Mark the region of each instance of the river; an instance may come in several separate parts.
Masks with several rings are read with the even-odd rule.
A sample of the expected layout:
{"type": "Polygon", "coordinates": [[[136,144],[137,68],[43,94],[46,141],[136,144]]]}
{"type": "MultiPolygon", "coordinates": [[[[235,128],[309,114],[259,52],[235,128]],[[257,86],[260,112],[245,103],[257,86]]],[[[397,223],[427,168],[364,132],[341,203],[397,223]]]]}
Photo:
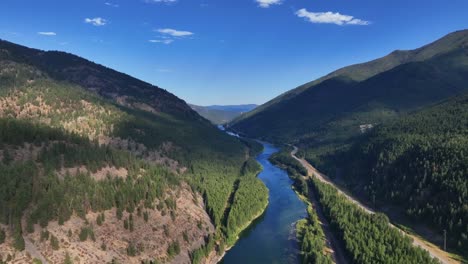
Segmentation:
{"type": "Polygon", "coordinates": [[[300,261],[298,246],[295,236],[295,222],[307,216],[306,205],[298,197],[292,189],[292,181],[285,171],[271,164],[267,159],[273,154],[279,150],[269,143],[262,143],[264,147],[264,151],[257,157],[257,161],[263,166],[263,170],[258,176],[265,184],[269,190],[269,204],[264,214],[259,218],[253,222],[251,226],[241,233],[240,238],[237,242],[226,254],[220,263],[229,264],[240,263],[244,264],[251,263],[259,264],[286,263],[299,263],[300,261]]]}

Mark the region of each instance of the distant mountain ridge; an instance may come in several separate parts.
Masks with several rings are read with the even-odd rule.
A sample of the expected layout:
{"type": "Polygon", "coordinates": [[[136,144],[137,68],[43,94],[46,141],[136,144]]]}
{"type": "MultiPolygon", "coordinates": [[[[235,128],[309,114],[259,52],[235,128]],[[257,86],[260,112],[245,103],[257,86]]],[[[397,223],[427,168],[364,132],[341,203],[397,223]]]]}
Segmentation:
{"type": "Polygon", "coordinates": [[[216,105],[204,106],[207,108],[211,109],[228,111],[239,112],[248,112],[252,110],[258,106],[259,105],[253,104],[244,104],[240,105],[216,105]]]}
{"type": "Polygon", "coordinates": [[[209,120],[215,124],[224,124],[230,121],[244,113],[246,113],[256,108],[258,106],[254,104],[246,104],[242,105],[217,105],[205,106],[189,105],[202,116],[209,120]]]}

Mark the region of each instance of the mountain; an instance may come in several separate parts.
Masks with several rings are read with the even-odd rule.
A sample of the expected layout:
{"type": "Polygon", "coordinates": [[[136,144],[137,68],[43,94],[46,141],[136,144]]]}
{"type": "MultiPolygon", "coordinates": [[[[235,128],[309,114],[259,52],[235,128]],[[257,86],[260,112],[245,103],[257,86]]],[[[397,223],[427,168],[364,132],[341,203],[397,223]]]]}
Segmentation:
{"type": "MultiPolygon", "coordinates": [[[[443,230],[447,230],[448,248],[455,249],[466,255],[468,251],[468,208],[466,204],[468,200],[468,156],[466,152],[468,148],[468,93],[413,113],[404,115],[397,119],[379,126],[356,141],[350,149],[327,157],[325,169],[330,175],[347,183],[348,187],[361,194],[378,206],[386,207],[390,204],[394,206],[391,210],[395,212],[395,207],[400,209],[417,224],[425,223],[431,225],[436,232],[441,234],[443,230]]],[[[443,244],[443,240],[439,240],[437,244],[443,244]]]]}
{"type": "Polygon", "coordinates": [[[466,91],[468,78],[468,29],[450,34],[439,40],[421,48],[409,51],[396,51],[383,58],[366,63],[343,68],[324,77],[295,89],[280,96],[231,122],[230,127],[253,137],[259,137],[275,142],[300,142],[322,152],[344,145],[353,138],[361,134],[361,127],[369,127],[396,117],[402,113],[412,111],[466,91]]]}
{"type": "Polygon", "coordinates": [[[83,263],[109,262],[138,263],[152,261],[173,263],[205,261],[212,264],[225,249],[223,245],[230,246],[239,233],[266,205],[267,189],[255,176],[260,169],[254,158],[260,147],[254,142],[228,136],[192,110],[183,100],[160,88],[71,54],[61,52],[32,49],[0,40],[0,260],[8,260],[30,263],[35,259],[51,263],[62,263],[69,259],[83,263]]]}
{"type": "Polygon", "coordinates": [[[464,253],[468,252],[466,226],[468,221],[466,207],[467,194],[466,127],[466,98],[468,91],[468,30],[462,30],[450,34],[430,44],[415,50],[394,52],[377,60],[344,68],[288,92],[234,120],[228,126],[236,132],[278,143],[296,144],[301,150],[299,154],[340,183],[345,185],[356,194],[367,200],[369,204],[383,208],[390,207],[409,218],[415,226],[428,224],[437,244],[441,244],[442,230],[446,230],[450,237],[449,248],[464,253]]]}
{"type": "Polygon", "coordinates": [[[254,104],[248,104],[244,105],[225,105],[227,106],[220,105],[204,106],[190,105],[192,108],[194,110],[202,116],[209,120],[214,124],[223,124],[227,123],[231,121],[235,118],[256,108],[258,106],[254,104]]]}
{"type": "Polygon", "coordinates": [[[407,63],[427,60],[433,57],[459,48],[466,47],[467,44],[466,39],[468,34],[468,30],[461,30],[447,35],[439,40],[417,49],[408,51],[401,50],[397,50],[384,57],[368,62],[349,66],[340,69],[318,79],[302,85],[279,96],[258,107],[253,111],[242,116],[239,120],[245,119],[258,113],[276,104],[294,97],[306,90],[314,87],[324,81],[334,78],[339,77],[356,81],[362,81],[378,74],[389,70],[397,66],[407,63]]]}

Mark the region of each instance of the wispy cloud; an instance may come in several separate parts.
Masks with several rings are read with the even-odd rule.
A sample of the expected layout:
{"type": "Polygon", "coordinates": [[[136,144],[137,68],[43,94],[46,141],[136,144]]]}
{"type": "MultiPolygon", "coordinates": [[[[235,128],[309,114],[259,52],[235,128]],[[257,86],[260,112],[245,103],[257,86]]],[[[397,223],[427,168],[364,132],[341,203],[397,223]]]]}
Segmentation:
{"type": "Polygon", "coordinates": [[[173,43],[175,41],[172,39],[153,39],[149,40],[149,42],[154,43],[160,43],[168,45],[169,44],[173,43]]]}
{"type": "Polygon", "coordinates": [[[183,31],[167,28],[163,28],[159,29],[155,29],[152,31],[159,33],[159,36],[155,37],[154,39],[150,39],[149,42],[154,43],[160,43],[165,44],[167,45],[172,43],[176,40],[178,40],[190,37],[194,35],[194,33],[189,31],[183,31]]]}
{"type": "Polygon", "coordinates": [[[85,23],[91,24],[95,26],[103,26],[107,24],[107,20],[100,17],[95,17],[97,18],[85,18],[85,23]]]}
{"type": "Polygon", "coordinates": [[[105,2],[104,4],[111,7],[117,8],[120,6],[117,4],[109,2],[105,2]]]}
{"type": "Polygon", "coordinates": [[[149,3],[158,3],[171,4],[177,2],[177,0],[144,0],[144,2],[149,3]]]}
{"type": "Polygon", "coordinates": [[[157,29],[156,31],[162,34],[165,34],[174,37],[185,37],[194,35],[194,33],[193,32],[185,31],[181,31],[173,29],[167,28],[163,29],[157,29]]]}
{"type": "Polygon", "coordinates": [[[312,23],[332,24],[341,25],[370,25],[372,22],[359,19],[349,15],[344,15],[339,13],[327,12],[309,12],[304,8],[297,11],[296,14],[299,17],[303,18],[312,23]]]}
{"type": "Polygon", "coordinates": [[[44,36],[55,36],[58,34],[55,32],[37,32],[37,34],[44,36]]]}
{"type": "Polygon", "coordinates": [[[282,3],[282,0],[256,0],[257,4],[258,2],[259,7],[264,8],[268,8],[272,5],[278,5],[282,3]]]}

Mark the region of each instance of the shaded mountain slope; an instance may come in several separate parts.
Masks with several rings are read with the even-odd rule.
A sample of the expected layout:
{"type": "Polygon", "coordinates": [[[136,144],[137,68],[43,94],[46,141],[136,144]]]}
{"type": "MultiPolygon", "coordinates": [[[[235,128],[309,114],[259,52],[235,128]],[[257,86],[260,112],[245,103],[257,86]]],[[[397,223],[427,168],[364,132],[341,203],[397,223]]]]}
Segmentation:
{"type": "MultiPolygon", "coordinates": [[[[342,71],[347,72],[325,80],[305,90],[298,96],[279,101],[272,105],[260,111],[253,111],[250,117],[233,121],[230,126],[239,131],[255,137],[260,137],[279,142],[305,142],[310,140],[320,142],[330,139],[334,141],[338,140],[342,143],[359,134],[361,125],[380,123],[397,115],[402,112],[411,111],[465,91],[468,78],[468,45],[464,46],[468,41],[468,31],[462,31],[450,35],[446,38],[417,50],[408,52],[413,58],[431,58],[426,60],[407,63],[400,65],[361,81],[356,76],[348,73],[358,70],[365,66],[353,66],[342,71]],[[449,41],[454,41],[453,47],[447,48],[449,41]],[[435,51],[442,52],[435,56],[435,51]]],[[[387,60],[380,60],[381,64],[387,60]]],[[[410,55],[399,55],[406,57],[410,55]]]]}
{"type": "Polygon", "coordinates": [[[300,86],[285,93],[258,107],[253,111],[246,114],[236,119],[236,122],[245,119],[271,107],[276,104],[290,99],[324,81],[333,78],[337,77],[359,81],[367,79],[375,75],[391,69],[397,66],[407,63],[427,60],[435,56],[455,50],[465,48],[468,44],[468,30],[463,30],[451,33],[436,41],[420,48],[413,50],[406,51],[402,50],[397,50],[386,56],[369,62],[347,66],[331,73],[323,77],[300,86]]]}

